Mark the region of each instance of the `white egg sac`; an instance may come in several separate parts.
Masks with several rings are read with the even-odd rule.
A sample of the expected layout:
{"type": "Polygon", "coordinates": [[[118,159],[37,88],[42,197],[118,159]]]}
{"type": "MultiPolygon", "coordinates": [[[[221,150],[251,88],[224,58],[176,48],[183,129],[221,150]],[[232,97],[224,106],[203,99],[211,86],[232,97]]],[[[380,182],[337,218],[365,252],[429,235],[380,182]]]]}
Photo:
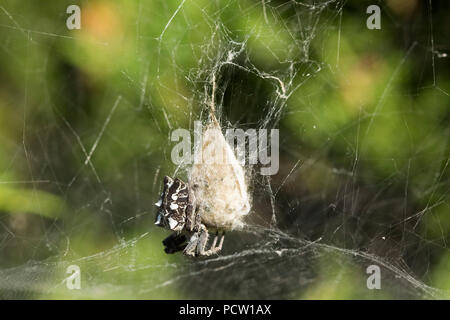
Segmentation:
{"type": "Polygon", "coordinates": [[[231,147],[226,140],[219,126],[215,123],[211,122],[207,126],[202,135],[202,140],[194,154],[194,163],[191,169],[189,182],[195,197],[202,221],[207,227],[211,227],[222,230],[231,230],[243,227],[243,218],[250,212],[250,199],[248,193],[244,168],[239,163],[231,147]]]}

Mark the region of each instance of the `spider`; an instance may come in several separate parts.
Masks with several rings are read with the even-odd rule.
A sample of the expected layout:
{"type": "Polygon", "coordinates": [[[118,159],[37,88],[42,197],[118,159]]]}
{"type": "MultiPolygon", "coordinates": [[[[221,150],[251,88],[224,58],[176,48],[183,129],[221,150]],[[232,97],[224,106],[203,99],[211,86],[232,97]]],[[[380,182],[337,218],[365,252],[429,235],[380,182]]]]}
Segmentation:
{"type": "Polygon", "coordinates": [[[218,230],[210,249],[206,250],[209,235],[207,227],[202,222],[199,212],[196,208],[195,196],[188,184],[177,178],[175,180],[165,175],[164,180],[164,185],[160,200],[155,205],[159,208],[155,224],[162,227],[175,231],[163,241],[165,248],[165,252],[169,254],[182,251],[187,255],[197,256],[198,255],[204,255],[208,256],[219,252],[222,248],[225,232],[223,231],[219,244],[216,246],[218,239],[218,230]],[[190,236],[188,244],[187,241],[188,236],[190,236]]]}
{"type": "Polygon", "coordinates": [[[230,146],[225,139],[217,122],[208,124],[206,131],[203,133],[201,146],[195,155],[196,159],[190,171],[189,182],[185,183],[178,178],[173,179],[165,175],[163,190],[160,199],[155,205],[159,208],[155,224],[175,232],[163,241],[166,253],[174,253],[182,250],[186,255],[195,256],[211,255],[221,251],[224,239],[225,231],[243,228],[242,218],[250,212],[250,203],[244,170],[237,160],[230,146]],[[209,231],[215,231],[215,237],[211,247],[207,250],[209,231]],[[200,155],[203,161],[199,161],[200,155]],[[221,236],[219,241],[219,231],[221,236]]]}

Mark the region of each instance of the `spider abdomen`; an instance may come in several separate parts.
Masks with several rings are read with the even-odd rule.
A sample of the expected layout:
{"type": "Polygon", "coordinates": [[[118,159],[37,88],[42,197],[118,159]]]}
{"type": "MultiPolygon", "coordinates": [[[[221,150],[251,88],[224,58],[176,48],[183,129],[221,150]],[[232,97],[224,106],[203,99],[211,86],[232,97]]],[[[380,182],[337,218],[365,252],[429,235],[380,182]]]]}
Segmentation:
{"type": "Polygon", "coordinates": [[[246,184],[244,170],[237,160],[230,146],[225,139],[219,127],[211,123],[203,134],[201,146],[197,151],[194,163],[191,170],[189,183],[195,196],[197,209],[201,217],[202,223],[210,227],[222,230],[231,230],[239,228],[243,226],[243,218],[250,212],[250,202],[246,184]]]}

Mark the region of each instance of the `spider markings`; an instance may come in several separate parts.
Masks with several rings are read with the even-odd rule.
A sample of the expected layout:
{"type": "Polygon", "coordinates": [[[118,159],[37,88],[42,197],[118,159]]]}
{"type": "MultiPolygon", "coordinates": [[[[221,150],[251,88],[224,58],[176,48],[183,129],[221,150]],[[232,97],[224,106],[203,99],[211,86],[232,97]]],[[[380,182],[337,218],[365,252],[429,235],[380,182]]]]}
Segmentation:
{"type": "Polygon", "coordinates": [[[177,178],[174,180],[167,176],[164,179],[164,188],[159,201],[155,204],[159,209],[155,224],[159,226],[167,228],[174,231],[180,231],[186,228],[191,231],[193,226],[192,222],[193,205],[189,201],[189,192],[187,184],[177,178]]]}
{"type": "Polygon", "coordinates": [[[184,254],[193,256],[214,254],[221,250],[224,238],[223,233],[218,246],[216,246],[218,238],[217,233],[210,250],[205,250],[208,240],[208,231],[205,225],[201,223],[200,216],[195,207],[195,197],[190,190],[189,185],[177,178],[175,180],[165,175],[163,191],[159,200],[155,205],[159,208],[156,219],[155,224],[161,227],[176,231],[163,241],[166,253],[174,253],[183,250],[184,254]],[[189,236],[189,242],[186,244],[187,236],[189,236]]]}

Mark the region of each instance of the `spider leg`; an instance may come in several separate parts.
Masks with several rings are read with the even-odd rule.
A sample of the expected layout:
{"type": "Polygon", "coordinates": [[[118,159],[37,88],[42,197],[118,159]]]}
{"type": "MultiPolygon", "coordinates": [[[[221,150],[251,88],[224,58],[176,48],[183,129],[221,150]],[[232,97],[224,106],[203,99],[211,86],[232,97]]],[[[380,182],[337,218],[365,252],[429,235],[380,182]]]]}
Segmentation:
{"type": "Polygon", "coordinates": [[[198,241],[196,253],[201,256],[204,255],[209,255],[208,252],[210,250],[206,251],[205,251],[207,244],[209,236],[208,230],[206,228],[202,223],[201,228],[201,229],[199,233],[199,241],[198,241]]]}
{"type": "Polygon", "coordinates": [[[222,234],[219,244],[216,248],[214,248],[216,251],[217,252],[221,251],[223,245],[225,234],[224,230],[222,233],[222,234]]]}
{"type": "Polygon", "coordinates": [[[209,250],[206,250],[206,248],[209,236],[207,228],[203,225],[201,225],[200,230],[194,233],[191,237],[187,245],[184,249],[184,254],[192,256],[209,256],[218,253],[222,248],[224,240],[225,232],[222,233],[218,246],[216,246],[218,239],[218,233],[216,234],[213,242],[209,250]]]}
{"type": "Polygon", "coordinates": [[[199,228],[200,230],[194,233],[190,239],[190,240],[184,251],[184,254],[194,256],[208,256],[212,254],[211,250],[205,250],[208,242],[209,234],[207,229],[202,223],[199,228]]]}
{"type": "Polygon", "coordinates": [[[218,232],[216,232],[213,242],[210,248],[210,250],[214,249],[216,246],[218,238],[218,232]]]}
{"type": "Polygon", "coordinates": [[[183,253],[186,255],[195,256],[197,246],[199,242],[199,233],[197,232],[195,232],[191,237],[188,244],[187,245],[184,249],[183,253]]]}
{"type": "MultiPolygon", "coordinates": [[[[218,253],[222,248],[224,240],[225,232],[223,232],[218,246],[216,246],[218,238],[218,234],[217,232],[213,242],[213,243],[210,248],[210,249],[205,251],[206,244],[207,240],[207,236],[206,238],[206,241],[203,243],[199,244],[198,251],[199,249],[199,255],[203,255],[208,256],[218,253]]],[[[204,231],[207,235],[207,230],[205,226],[204,231]]]]}
{"type": "Polygon", "coordinates": [[[216,246],[217,241],[218,237],[218,234],[216,234],[214,241],[211,247],[207,252],[208,254],[206,255],[210,255],[218,253],[222,248],[224,240],[225,232],[223,232],[218,246],[216,246]]]}

